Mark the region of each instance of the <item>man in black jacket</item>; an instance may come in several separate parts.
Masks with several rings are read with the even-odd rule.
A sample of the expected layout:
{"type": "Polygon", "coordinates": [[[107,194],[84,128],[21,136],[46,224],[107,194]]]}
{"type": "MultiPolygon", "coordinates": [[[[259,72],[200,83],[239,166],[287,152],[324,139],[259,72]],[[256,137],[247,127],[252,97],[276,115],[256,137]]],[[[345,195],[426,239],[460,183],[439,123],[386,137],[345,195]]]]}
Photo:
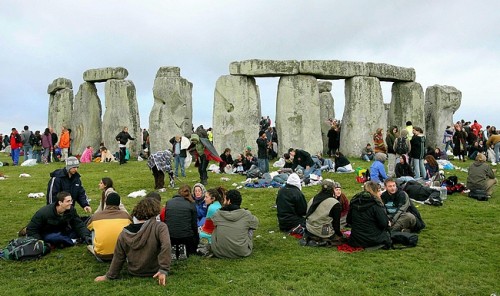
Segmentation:
{"type": "Polygon", "coordinates": [[[414,215],[408,211],[410,207],[410,199],[407,193],[402,190],[398,190],[395,180],[391,178],[389,178],[384,181],[386,191],[382,193],[381,198],[385,206],[391,225],[390,227],[392,231],[412,230],[416,223],[416,219],[414,215]]]}
{"type": "Polygon", "coordinates": [[[116,140],[119,142],[120,156],[120,165],[126,163],[125,157],[126,153],[126,145],[129,139],[130,140],[135,140],[135,138],[132,138],[128,132],[128,127],[124,127],[122,131],[116,136],[116,140]]]}
{"type": "Polygon", "coordinates": [[[57,202],[45,206],[38,210],[32,218],[27,227],[27,235],[44,241],[56,247],[64,247],[73,246],[79,238],[87,244],[92,244],[91,234],[82,221],[73,206],[71,195],[67,192],[62,191],[57,194],[57,202]]]}
{"type": "Polygon", "coordinates": [[[305,217],[307,209],[307,203],[301,189],[301,181],[296,173],[292,173],[287,179],[285,187],[281,188],[278,192],[276,200],[278,222],[280,230],[287,232],[299,226],[305,227],[305,217]]]}

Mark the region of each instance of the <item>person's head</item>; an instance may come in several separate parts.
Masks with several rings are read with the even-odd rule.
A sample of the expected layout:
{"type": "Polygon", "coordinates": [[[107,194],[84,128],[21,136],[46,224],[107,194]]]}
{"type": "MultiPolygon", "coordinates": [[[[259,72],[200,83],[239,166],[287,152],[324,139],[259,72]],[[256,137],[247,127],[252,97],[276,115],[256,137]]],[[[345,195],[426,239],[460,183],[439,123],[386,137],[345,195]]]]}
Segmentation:
{"type": "Polygon", "coordinates": [[[367,149],[371,149],[371,144],[369,143],[367,143],[366,147],[367,149]]]}
{"type": "Polygon", "coordinates": [[[112,192],[107,196],[106,201],[106,206],[119,206],[121,201],[121,199],[118,193],[114,192],[112,192]]]}
{"type": "Polygon", "coordinates": [[[485,154],[481,153],[478,153],[475,159],[476,161],[480,162],[484,162],[486,161],[486,157],[485,154]]]}
{"type": "Polygon", "coordinates": [[[161,203],[161,196],[158,192],[154,191],[152,191],[146,194],[145,198],[157,199],[156,200],[161,203]]]}
{"type": "Polygon", "coordinates": [[[238,161],[239,160],[243,160],[244,156],[243,158],[243,154],[239,153],[237,156],[238,161]]]}
{"type": "Polygon", "coordinates": [[[123,129],[124,132],[128,132],[128,127],[125,126],[123,129]]]}
{"type": "Polygon", "coordinates": [[[217,189],[213,188],[210,189],[209,189],[205,192],[205,196],[204,201],[205,199],[205,204],[209,205],[216,201],[222,202],[221,201],[221,197],[217,189]]]}
{"type": "Polygon", "coordinates": [[[293,158],[295,155],[295,149],[293,148],[289,148],[288,153],[290,156],[291,157],[293,158]]]}
{"type": "Polygon", "coordinates": [[[376,134],[382,134],[383,129],[381,128],[377,128],[376,130],[376,134]]]}
{"type": "Polygon", "coordinates": [[[336,151],[335,154],[335,158],[343,157],[344,156],[342,152],[338,151],[336,151]]]}
{"type": "Polygon", "coordinates": [[[13,128],[11,129],[12,133],[16,133],[17,131],[17,129],[15,128],[13,128]]]}
{"type": "Polygon", "coordinates": [[[108,177],[105,177],[101,179],[98,185],[99,185],[99,189],[104,191],[109,188],[113,188],[113,183],[112,179],[108,177]]]}
{"type": "Polygon", "coordinates": [[[320,192],[327,194],[331,196],[335,196],[334,195],[335,182],[333,180],[329,179],[324,179],[321,183],[321,188],[320,192]]]}
{"type": "Polygon", "coordinates": [[[224,205],[228,205],[241,206],[242,201],[242,197],[240,192],[237,190],[236,190],[232,189],[234,190],[229,190],[226,195],[224,202],[224,205]]]}
{"type": "Polygon", "coordinates": [[[143,221],[148,220],[152,218],[154,218],[159,215],[161,209],[160,202],[159,203],[156,199],[148,198],[144,198],[146,199],[141,199],[138,203],[133,209],[131,215],[137,219],[143,221]]]}
{"type": "Polygon", "coordinates": [[[394,125],[394,126],[391,127],[391,132],[394,134],[398,133],[398,127],[394,125]]]}
{"type": "MultiPolygon", "coordinates": [[[[191,193],[191,188],[189,187],[190,186],[185,184],[181,186],[180,187],[178,190],[178,195],[191,202],[194,202],[194,200],[191,193]]],[[[200,197],[201,198],[204,198],[204,189],[201,194],[200,197]]],[[[203,186],[203,189],[205,188],[203,186]]],[[[200,199],[198,198],[196,198],[196,199],[200,199]]],[[[196,188],[195,186],[194,188],[196,188]]]]}
{"type": "Polygon", "coordinates": [[[193,187],[192,192],[193,190],[193,197],[198,200],[198,199],[203,198],[204,198],[205,192],[206,190],[204,186],[200,183],[196,183],[193,187]]]}
{"type": "Polygon", "coordinates": [[[415,135],[423,134],[423,129],[419,127],[414,127],[413,130],[415,135]]]}
{"type": "Polygon", "coordinates": [[[369,192],[371,195],[377,198],[380,198],[381,194],[381,187],[378,183],[371,181],[366,181],[363,186],[365,191],[369,192]]]}
{"type": "Polygon", "coordinates": [[[378,152],[380,153],[376,153],[374,157],[376,161],[379,161],[383,163],[387,160],[387,155],[384,153],[378,152]]]}
{"type": "Polygon", "coordinates": [[[62,210],[59,212],[63,212],[70,209],[72,205],[72,198],[69,192],[62,191],[58,193],[57,193],[56,197],[57,201],[57,205],[56,206],[62,210]]]}
{"type": "Polygon", "coordinates": [[[265,132],[261,130],[260,132],[259,130],[259,138],[266,138],[266,136],[265,132]]]}
{"type": "Polygon", "coordinates": [[[251,146],[246,146],[245,151],[247,153],[251,152],[252,149],[251,146]]]}
{"type": "Polygon", "coordinates": [[[36,131],[35,132],[35,136],[39,136],[40,135],[40,131],[38,130],[36,131]]]}
{"type": "Polygon", "coordinates": [[[287,179],[286,184],[297,187],[300,191],[301,189],[301,182],[300,178],[297,173],[293,173],[289,175],[287,179]]]}
{"type": "Polygon", "coordinates": [[[400,163],[404,165],[406,165],[408,162],[406,156],[407,155],[402,155],[399,160],[400,163]]]}
{"type": "Polygon", "coordinates": [[[342,191],[341,184],[339,182],[335,182],[334,187],[334,196],[338,198],[342,195],[342,191]]]}
{"type": "Polygon", "coordinates": [[[49,135],[50,133],[50,132],[49,128],[45,128],[44,133],[44,135],[49,135]]]}
{"type": "Polygon", "coordinates": [[[387,190],[390,195],[391,193],[391,195],[396,193],[398,189],[397,186],[396,181],[392,178],[387,178],[384,182],[386,190],[387,190]]]}
{"type": "Polygon", "coordinates": [[[101,153],[106,152],[107,152],[107,148],[104,146],[100,147],[100,149],[101,153]]]}
{"type": "Polygon", "coordinates": [[[401,137],[407,137],[408,135],[408,131],[405,129],[404,128],[401,132],[401,137]]]}
{"type": "Polygon", "coordinates": [[[231,149],[230,148],[226,148],[224,151],[225,156],[226,155],[230,155],[231,153],[231,149]]]}
{"type": "Polygon", "coordinates": [[[424,159],[430,166],[434,167],[438,167],[438,164],[435,158],[431,155],[426,155],[424,158],[424,159]]]}
{"type": "Polygon", "coordinates": [[[181,136],[179,135],[175,135],[175,140],[176,142],[180,142],[181,140],[181,136]]]}
{"type": "Polygon", "coordinates": [[[248,152],[246,154],[246,159],[248,160],[252,160],[253,157],[252,153],[248,152]]]}
{"type": "Polygon", "coordinates": [[[29,128],[26,124],[24,127],[25,132],[26,131],[30,130],[29,129],[29,128]]]}
{"type": "Polygon", "coordinates": [[[434,149],[435,156],[436,155],[441,155],[441,149],[437,147],[434,149]]]}
{"type": "Polygon", "coordinates": [[[72,175],[76,173],[78,169],[79,165],[79,162],[77,158],[73,156],[72,157],[68,157],[65,162],[65,167],[69,174],[72,175]]]}
{"type": "Polygon", "coordinates": [[[407,121],[406,124],[406,126],[412,126],[412,122],[411,121],[407,121]]]}

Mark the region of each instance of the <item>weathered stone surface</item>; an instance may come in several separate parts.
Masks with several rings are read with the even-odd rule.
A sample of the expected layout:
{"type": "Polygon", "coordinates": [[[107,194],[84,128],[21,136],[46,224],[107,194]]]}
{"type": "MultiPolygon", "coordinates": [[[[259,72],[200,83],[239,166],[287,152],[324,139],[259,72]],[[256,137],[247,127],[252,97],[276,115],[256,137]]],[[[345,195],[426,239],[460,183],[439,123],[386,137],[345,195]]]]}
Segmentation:
{"type": "Polygon", "coordinates": [[[111,79],[117,79],[121,80],[125,79],[128,75],[128,70],[122,67],[106,67],[108,68],[90,69],[83,73],[83,77],[84,81],[91,82],[104,82],[111,79]]]}
{"type": "Polygon", "coordinates": [[[444,131],[448,125],[452,125],[454,123],[453,119],[453,115],[461,105],[462,93],[453,86],[434,85],[427,87],[425,94],[425,129],[424,131],[427,137],[427,146],[434,147],[442,145],[442,140],[444,131]]]}
{"type": "MultiPolygon", "coordinates": [[[[321,86],[320,91],[319,97],[320,103],[320,120],[322,139],[323,145],[323,149],[322,151],[325,156],[328,152],[328,136],[327,138],[328,133],[331,128],[331,122],[327,119],[334,119],[335,117],[334,104],[334,100],[332,95],[329,91],[321,92],[321,86]]],[[[325,85],[324,81],[318,83],[319,87],[321,84],[325,85]]],[[[331,89],[331,81],[330,83],[330,91],[331,89]]]]}
{"type": "Polygon", "coordinates": [[[320,122],[320,115],[319,94],[317,81],[314,77],[305,75],[296,75],[294,76],[284,76],[279,79],[278,92],[276,104],[276,125],[278,136],[278,152],[281,156],[289,147],[303,149],[313,154],[323,151],[320,122]]]}
{"type": "Polygon", "coordinates": [[[180,68],[178,67],[160,67],[158,71],[157,70],[156,78],[163,77],[180,78],[180,68]]]}
{"type": "Polygon", "coordinates": [[[214,146],[219,153],[222,153],[225,148],[229,148],[236,153],[242,151],[244,147],[249,145],[255,148],[259,130],[259,121],[261,117],[261,111],[259,90],[253,77],[241,76],[233,76],[227,75],[219,77],[216,83],[214,98],[213,121],[213,132],[214,146]]]}
{"type": "Polygon", "coordinates": [[[332,91],[332,82],[330,81],[318,81],[318,85],[319,93],[330,92],[332,91]]]}
{"type": "Polygon", "coordinates": [[[192,83],[180,76],[180,69],[177,67],[161,67],[157,73],[153,88],[154,103],[150,113],[149,122],[150,145],[152,153],[172,147],[169,140],[177,134],[184,135],[190,135],[192,126],[192,83]],[[178,77],[175,73],[179,73],[178,77]]]}
{"type": "Polygon", "coordinates": [[[360,62],[343,61],[333,60],[305,60],[300,62],[299,73],[306,75],[311,75],[319,79],[343,79],[350,78],[356,76],[368,76],[369,72],[366,63],[360,62]]]}
{"type": "Polygon", "coordinates": [[[388,113],[388,126],[397,126],[401,130],[406,127],[406,122],[411,121],[414,126],[422,127],[424,130],[424,94],[422,86],[418,83],[414,82],[397,82],[393,83],[391,92],[392,96],[390,104],[390,109],[388,113]]]}
{"type": "Polygon", "coordinates": [[[232,62],[229,67],[229,71],[231,75],[245,75],[259,77],[274,77],[286,75],[294,75],[298,74],[299,70],[299,62],[294,60],[260,60],[255,59],[249,60],[236,62],[232,62]]]}
{"type": "Polygon", "coordinates": [[[72,89],[72,83],[70,79],[64,78],[57,78],[50,84],[49,84],[47,92],[49,94],[55,94],[56,91],[61,90],[66,88],[68,89],[72,89]]]}
{"type": "Polygon", "coordinates": [[[381,81],[404,82],[404,81],[411,82],[415,81],[416,76],[415,69],[411,68],[400,67],[383,63],[372,63],[370,62],[366,64],[369,72],[369,77],[377,77],[381,81]]]}
{"type": "Polygon", "coordinates": [[[128,127],[129,133],[136,140],[130,141],[127,144],[131,157],[136,157],[140,149],[141,142],[140,134],[141,136],[139,113],[135,86],[131,80],[118,80],[112,79],[105,82],[105,111],[102,125],[102,129],[104,145],[113,153],[117,152],[119,148],[118,144],[115,138],[118,133],[122,131],[124,127],[128,127]]]}
{"type": "Polygon", "coordinates": [[[386,130],[386,119],[384,118],[385,110],[380,82],[376,77],[354,77],[346,80],[345,89],[346,99],[341,128],[340,151],[346,155],[354,157],[360,157],[361,150],[368,143],[373,143],[373,135],[378,127],[386,130]]]}
{"type": "Polygon", "coordinates": [[[81,154],[87,146],[92,146],[95,153],[99,148],[99,146],[102,139],[102,119],[101,121],[102,111],[101,102],[94,83],[87,82],[83,82],[80,86],[75,98],[73,106],[72,125],[72,139],[73,137],[72,148],[73,154],[81,154]]]}
{"type": "Polygon", "coordinates": [[[63,126],[68,128],[72,128],[72,119],[71,119],[73,107],[73,101],[74,97],[72,89],[64,88],[66,89],[61,89],[50,95],[49,101],[48,120],[48,127],[53,128],[55,133],[60,134],[63,126]]]}

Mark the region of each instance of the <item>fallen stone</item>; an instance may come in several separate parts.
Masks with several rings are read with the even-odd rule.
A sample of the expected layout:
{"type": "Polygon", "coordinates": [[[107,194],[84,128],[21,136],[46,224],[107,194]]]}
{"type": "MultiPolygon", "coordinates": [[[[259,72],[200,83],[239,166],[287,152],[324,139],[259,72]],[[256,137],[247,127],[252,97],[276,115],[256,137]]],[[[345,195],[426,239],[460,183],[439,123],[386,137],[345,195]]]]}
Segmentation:
{"type": "Polygon", "coordinates": [[[83,80],[89,82],[104,82],[111,79],[117,79],[121,80],[125,79],[128,75],[127,69],[120,67],[106,67],[108,68],[90,69],[83,73],[83,80]]]}
{"type": "Polygon", "coordinates": [[[259,60],[255,59],[253,60],[249,60],[236,62],[232,62],[229,67],[229,71],[231,75],[242,75],[258,77],[276,77],[286,75],[295,75],[299,73],[299,62],[294,60],[259,60]]]}
{"type": "Polygon", "coordinates": [[[57,78],[50,84],[49,84],[47,92],[49,94],[54,94],[59,90],[66,89],[72,89],[72,83],[70,79],[64,78],[57,78]]]}

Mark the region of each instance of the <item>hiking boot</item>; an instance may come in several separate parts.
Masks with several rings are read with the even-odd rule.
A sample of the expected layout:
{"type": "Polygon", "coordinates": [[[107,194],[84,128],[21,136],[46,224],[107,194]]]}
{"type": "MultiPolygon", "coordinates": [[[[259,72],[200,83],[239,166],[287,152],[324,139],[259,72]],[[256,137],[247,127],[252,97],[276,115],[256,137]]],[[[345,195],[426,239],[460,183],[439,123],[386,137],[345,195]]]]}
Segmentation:
{"type": "Polygon", "coordinates": [[[179,246],[178,244],[178,249],[179,253],[178,258],[180,260],[185,260],[187,259],[187,255],[186,246],[184,244],[180,244],[179,246]]]}

